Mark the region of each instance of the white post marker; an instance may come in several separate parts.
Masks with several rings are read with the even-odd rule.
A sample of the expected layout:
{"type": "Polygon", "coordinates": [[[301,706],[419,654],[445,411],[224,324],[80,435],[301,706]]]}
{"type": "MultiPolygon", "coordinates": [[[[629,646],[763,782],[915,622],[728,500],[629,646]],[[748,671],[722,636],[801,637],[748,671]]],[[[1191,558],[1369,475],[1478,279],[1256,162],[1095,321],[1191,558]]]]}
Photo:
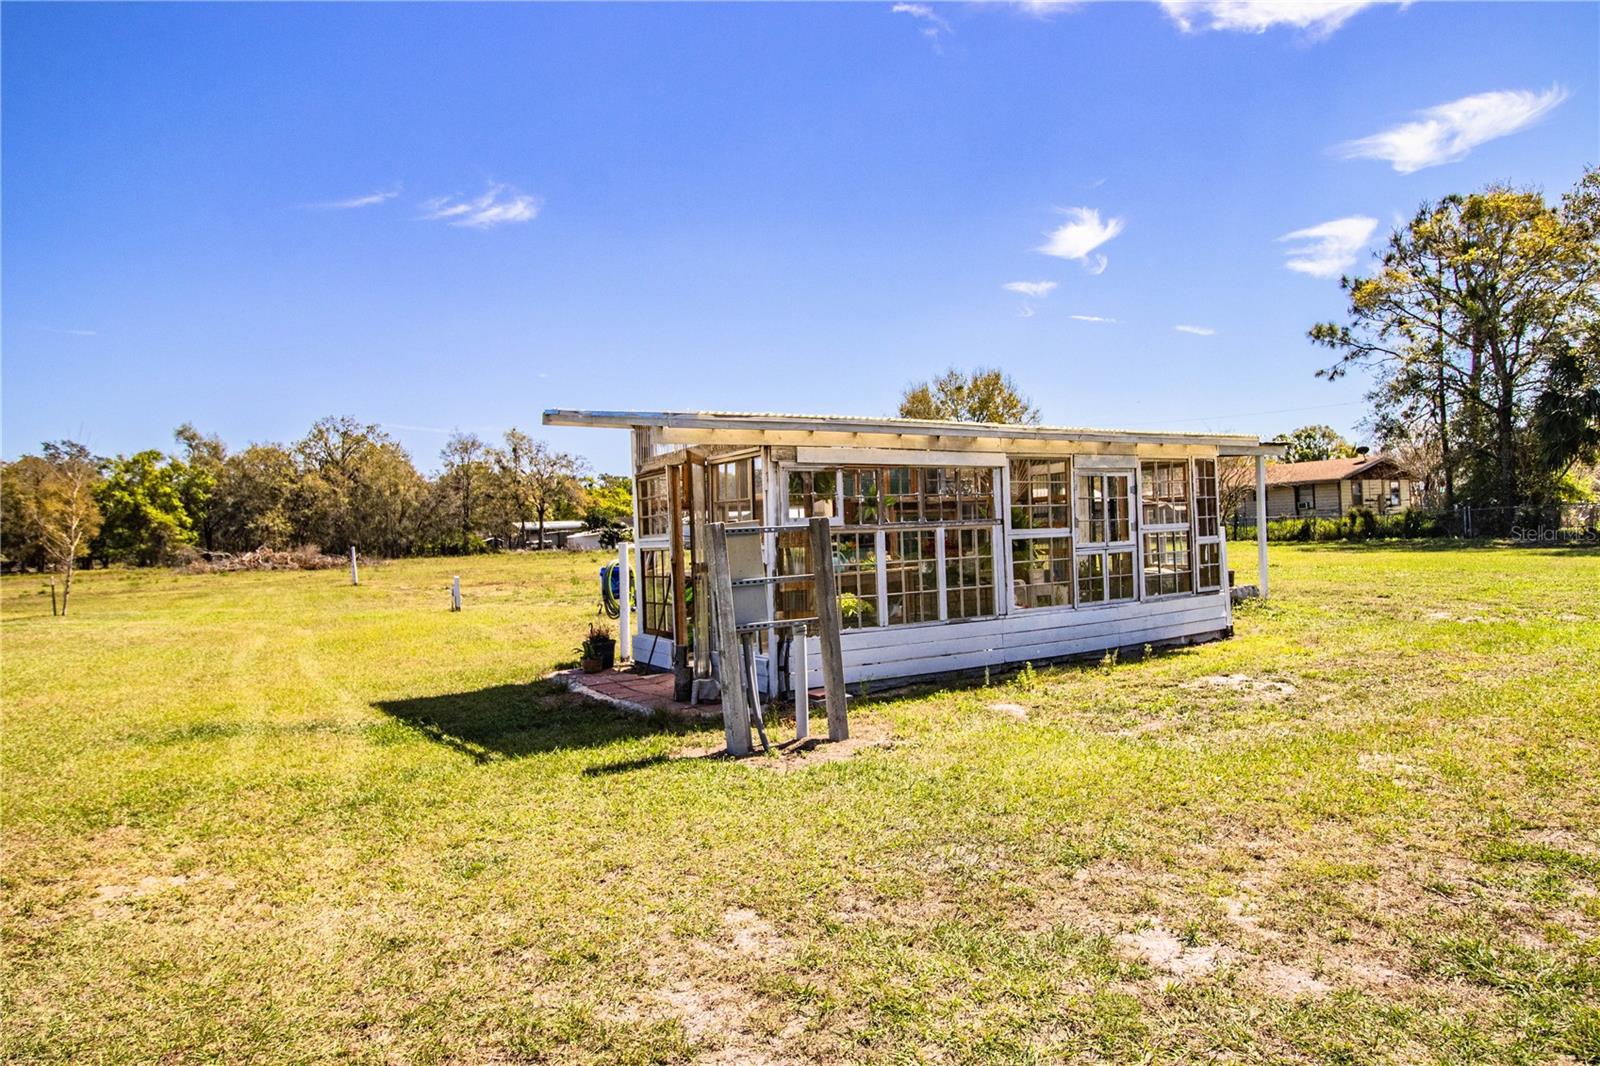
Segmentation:
{"type": "Polygon", "coordinates": [[[454,576],[452,580],[451,596],[452,602],[451,611],[456,612],[461,611],[460,576],[454,576]]]}
{"type": "Polygon", "coordinates": [[[632,658],[631,642],[630,569],[630,541],[618,540],[618,564],[619,621],[618,652],[619,657],[623,662],[632,658]]]}
{"type": "Polygon", "coordinates": [[[357,561],[357,551],[355,546],[351,545],[349,550],[351,583],[354,587],[359,585],[359,579],[357,561]]]}
{"type": "Polygon", "coordinates": [[[1268,594],[1267,496],[1266,477],[1266,456],[1259,454],[1256,457],[1256,524],[1257,528],[1259,576],[1258,581],[1260,597],[1264,600],[1268,594]]]}
{"type": "Polygon", "coordinates": [[[791,678],[796,720],[796,740],[805,740],[809,738],[809,678],[806,629],[803,625],[793,628],[790,646],[791,678]]]}

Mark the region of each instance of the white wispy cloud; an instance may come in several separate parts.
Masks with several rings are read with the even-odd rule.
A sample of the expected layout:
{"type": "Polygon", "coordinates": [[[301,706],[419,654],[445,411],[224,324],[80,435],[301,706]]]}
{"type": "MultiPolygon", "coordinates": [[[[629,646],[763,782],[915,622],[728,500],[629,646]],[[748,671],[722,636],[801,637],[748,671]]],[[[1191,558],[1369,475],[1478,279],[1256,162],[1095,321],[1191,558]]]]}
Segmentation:
{"type": "Polygon", "coordinates": [[[1071,319],[1084,322],[1095,323],[1115,324],[1118,320],[1114,318],[1092,315],[1074,314],[1069,316],[1071,319]]]}
{"type": "Polygon", "coordinates": [[[1160,0],[1163,10],[1183,31],[1210,30],[1261,33],[1278,26],[1285,26],[1300,30],[1318,38],[1329,35],[1362,10],[1391,0],[1160,0]]]}
{"type": "Polygon", "coordinates": [[[377,205],[392,199],[399,195],[402,187],[397,183],[391,187],[366,194],[345,199],[307,204],[308,208],[319,210],[347,210],[377,205]]]}
{"type": "Polygon", "coordinates": [[[447,221],[451,225],[483,229],[511,223],[527,222],[536,218],[542,205],[537,197],[522,193],[513,187],[503,183],[491,183],[485,193],[476,198],[438,197],[424,202],[421,206],[423,220],[447,221]]]}
{"type": "Polygon", "coordinates": [[[953,32],[952,25],[928,4],[912,2],[896,2],[891,7],[891,12],[909,15],[923,24],[921,31],[922,35],[937,44],[940,38],[953,32]]]}
{"type": "Polygon", "coordinates": [[[1173,327],[1178,332],[1202,336],[1212,336],[1217,332],[1214,328],[1205,326],[1186,324],[1180,324],[1173,327]]]}
{"type": "Polygon", "coordinates": [[[1066,10],[1078,7],[1078,0],[1018,0],[1016,6],[1027,14],[1041,18],[1066,10]]]}
{"type": "Polygon", "coordinates": [[[1396,172],[1405,173],[1460,160],[1478,145],[1517,132],[1535,123],[1568,98],[1568,91],[1557,84],[1546,91],[1516,90],[1486,92],[1462,98],[1421,111],[1418,118],[1373,135],[1338,145],[1334,151],[1346,158],[1374,158],[1390,162],[1396,172]]]}
{"type": "Polygon", "coordinates": [[[1058,283],[1051,281],[1016,281],[1006,283],[1001,287],[1005,290],[1033,298],[1044,298],[1057,287],[1058,283]]]}
{"type": "Polygon", "coordinates": [[[1080,262],[1091,274],[1101,274],[1109,263],[1103,254],[1094,254],[1096,249],[1119,234],[1125,226],[1121,218],[1110,218],[1102,221],[1098,209],[1077,207],[1064,210],[1068,220],[1048,235],[1047,242],[1036,250],[1045,254],[1080,262]]]}
{"type": "Polygon", "coordinates": [[[1286,267],[1290,270],[1322,278],[1337,277],[1352,266],[1378,226],[1378,219],[1365,216],[1349,216],[1294,231],[1276,239],[1281,242],[1295,242],[1287,251],[1286,267]]]}
{"type": "Polygon", "coordinates": [[[77,337],[94,337],[98,335],[97,330],[80,328],[65,328],[41,326],[39,329],[44,332],[77,337]]]}

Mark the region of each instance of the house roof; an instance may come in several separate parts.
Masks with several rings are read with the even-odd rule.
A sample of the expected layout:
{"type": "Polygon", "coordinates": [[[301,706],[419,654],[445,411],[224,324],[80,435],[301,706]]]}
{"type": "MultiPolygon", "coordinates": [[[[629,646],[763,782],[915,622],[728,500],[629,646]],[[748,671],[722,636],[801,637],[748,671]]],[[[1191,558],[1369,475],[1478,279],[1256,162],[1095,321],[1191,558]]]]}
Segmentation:
{"type": "Polygon", "coordinates": [[[1283,442],[1262,440],[1252,435],[1031,425],[835,415],[721,412],[590,411],[554,409],[543,412],[543,423],[549,425],[682,430],[782,433],[853,434],[895,437],[937,437],[1051,441],[1058,440],[1116,443],[1198,444],[1216,446],[1225,454],[1282,454],[1283,442]]]}
{"type": "Polygon", "coordinates": [[[1363,475],[1382,465],[1394,465],[1395,461],[1391,455],[1381,454],[1294,463],[1273,463],[1266,466],[1266,482],[1268,486],[1301,484],[1349,479],[1363,475]]]}

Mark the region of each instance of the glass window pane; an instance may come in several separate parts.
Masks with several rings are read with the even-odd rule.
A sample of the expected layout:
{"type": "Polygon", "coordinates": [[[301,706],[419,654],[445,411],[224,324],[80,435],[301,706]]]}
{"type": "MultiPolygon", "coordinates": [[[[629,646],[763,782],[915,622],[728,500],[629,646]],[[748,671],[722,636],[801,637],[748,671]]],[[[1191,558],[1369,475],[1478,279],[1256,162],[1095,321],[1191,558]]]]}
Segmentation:
{"type": "Polygon", "coordinates": [[[977,617],[994,613],[994,571],[992,553],[992,531],[988,529],[945,529],[945,567],[947,602],[947,616],[951,618],[977,617]]]}
{"type": "Polygon", "coordinates": [[[1189,494],[1187,461],[1148,461],[1141,464],[1143,519],[1145,526],[1183,524],[1188,523],[1189,494]]]}
{"type": "Polygon", "coordinates": [[[876,533],[840,533],[833,536],[834,561],[843,629],[857,629],[877,626],[877,580],[876,533]]]}
{"type": "Polygon", "coordinates": [[[890,531],[885,534],[885,585],[888,602],[888,626],[938,620],[937,593],[936,533],[932,530],[890,531]]]}
{"type": "Polygon", "coordinates": [[[1012,540],[1012,568],[1014,599],[1019,608],[1071,605],[1072,577],[1072,540],[1067,537],[1012,540]]]}

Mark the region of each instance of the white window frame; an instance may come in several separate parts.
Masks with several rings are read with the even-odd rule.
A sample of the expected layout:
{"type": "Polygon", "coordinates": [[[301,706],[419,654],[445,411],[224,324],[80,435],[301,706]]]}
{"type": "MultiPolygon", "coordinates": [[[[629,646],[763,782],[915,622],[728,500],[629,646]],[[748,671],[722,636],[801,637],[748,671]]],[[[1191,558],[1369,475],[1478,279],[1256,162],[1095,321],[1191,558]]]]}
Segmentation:
{"type": "Polygon", "coordinates": [[[1225,534],[1225,525],[1220,508],[1220,460],[1216,457],[1195,457],[1190,460],[1191,574],[1191,585],[1194,595],[1209,595],[1219,591],[1227,585],[1225,534]],[[1199,525],[1199,464],[1208,461],[1212,467],[1213,498],[1215,502],[1216,534],[1202,537],[1199,525]],[[1201,561],[1201,545],[1217,545],[1219,573],[1217,586],[1202,589],[1200,585],[1201,561]]]}
{"type": "Polygon", "coordinates": [[[1119,607],[1142,599],[1139,533],[1139,458],[1131,455],[1124,458],[1129,465],[1114,466],[1102,461],[1084,465],[1074,460],[1073,493],[1074,584],[1073,593],[1074,608],[1087,610],[1119,607]],[[1079,517],[1077,505],[1079,477],[1123,477],[1127,479],[1128,539],[1123,541],[1080,542],[1076,527],[1079,517]],[[1101,591],[1108,596],[1110,576],[1109,557],[1114,551],[1131,553],[1134,580],[1132,597],[1083,602],[1077,583],[1078,562],[1083,556],[1102,555],[1101,591]]]}
{"type": "Polygon", "coordinates": [[[1135,535],[1137,583],[1140,601],[1158,602],[1196,594],[1196,584],[1198,552],[1194,529],[1195,516],[1194,493],[1194,464],[1189,457],[1177,458],[1153,456],[1140,458],[1138,467],[1139,483],[1136,495],[1138,529],[1135,535]],[[1188,541],[1190,589],[1172,592],[1153,594],[1148,591],[1144,581],[1145,535],[1183,533],[1188,541]],[[1187,518],[1183,523],[1145,523],[1143,511],[1144,463],[1181,465],[1186,468],[1185,483],[1188,489],[1187,518]]]}
{"type": "Polygon", "coordinates": [[[782,486],[782,504],[777,525],[802,529],[808,520],[790,519],[788,500],[788,475],[795,472],[833,471],[835,484],[833,515],[828,519],[831,533],[873,533],[876,564],[876,601],[878,622],[875,626],[846,629],[842,635],[885,629],[903,630],[949,623],[991,621],[1008,613],[1009,577],[1001,582],[1002,562],[1009,568],[1008,557],[1002,557],[1008,523],[1007,458],[997,453],[955,454],[901,452],[883,449],[829,449],[829,462],[768,462],[774,476],[774,487],[782,486]],[[846,526],[843,520],[843,468],[855,466],[884,468],[893,466],[936,467],[969,467],[991,471],[991,519],[948,522],[926,521],[846,526]],[[888,619],[888,598],[886,552],[888,532],[935,532],[938,619],[890,626],[888,619]],[[973,618],[951,619],[948,614],[948,583],[946,579],[945,530],[967,528],[981,528],[990,531],[994,613],[973,618]]]}
{"type": "Polygon", "coordinates": [[[1077,567],[1078,563],[1078,539],[1076,533],[1076,510],[1078,465],[1076,455],[1010,454],[1004,467],[1006,483],[1002,495],[1005,509],[1003,514],[1006,539],[1004,556],[1006,613],[1038,614],[1043,612],[1076,610],[1079,606],[1077,567]],[[1067,525],[1064,529],[1055,527],[1031,527],[1020,529],[1013,524],[1011,510],[1011,465],[1012,461],[1065,461],[1067,469],[1067,525]],[[1013,542],[1038,539],[1067,539],[1070,543],[1069,603],[1040,606],[1020,606],[1016,599],[1013,552],[1013,542]]]}

